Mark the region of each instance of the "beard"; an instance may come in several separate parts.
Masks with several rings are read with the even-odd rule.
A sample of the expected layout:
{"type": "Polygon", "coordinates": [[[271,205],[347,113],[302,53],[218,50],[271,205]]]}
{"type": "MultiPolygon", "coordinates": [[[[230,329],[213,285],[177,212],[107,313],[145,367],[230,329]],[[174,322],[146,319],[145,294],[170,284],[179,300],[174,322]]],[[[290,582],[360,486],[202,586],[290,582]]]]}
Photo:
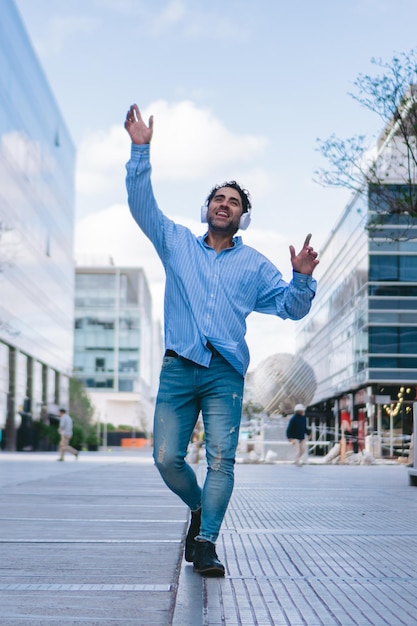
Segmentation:
{"type": "Polygon", "coordinates": [[[229,235],[233,236],[239,228],[240,217],[230,221],[226,221],[222,219],[216,219],[216,216],[208,216],[208,225],[210,230],[217,233],[221,233],[225,235],[229,235]]]}

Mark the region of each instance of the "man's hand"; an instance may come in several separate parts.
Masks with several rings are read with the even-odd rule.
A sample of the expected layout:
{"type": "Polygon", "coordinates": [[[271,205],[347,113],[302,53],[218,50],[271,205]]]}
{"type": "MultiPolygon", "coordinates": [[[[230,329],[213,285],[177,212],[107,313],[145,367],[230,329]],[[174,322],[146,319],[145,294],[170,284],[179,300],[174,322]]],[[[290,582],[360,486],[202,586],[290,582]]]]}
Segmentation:
{"type": "Polygon", "coordinates": [[[317,258],[318,255],[310,245],[311,234],[308,234],[306,238],[302,249],[298,255],[296,255],[294,247],[292,245],[289,247],[290,251],[292,267],[297,272],[308,275],[312,274],[314,269],[320,261],[317,258]]]}
{"type": "Polygon", "coordinates": [[[131,139],[132,143],[140,145],[145,144],[149,144],[151,140],[153,132],[153,116],[149,117],[148,127],[142,119],[138,106],[133,104],[127,113],[124,126],[131,139]]]}

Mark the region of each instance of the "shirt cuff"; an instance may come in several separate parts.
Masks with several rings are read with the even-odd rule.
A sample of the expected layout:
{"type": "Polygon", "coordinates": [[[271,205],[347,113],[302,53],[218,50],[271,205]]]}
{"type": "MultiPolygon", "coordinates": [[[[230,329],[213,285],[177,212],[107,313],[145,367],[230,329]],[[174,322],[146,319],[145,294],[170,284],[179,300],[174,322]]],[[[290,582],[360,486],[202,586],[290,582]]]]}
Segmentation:
{"type": "Polygon", "coordinates": [[[144,156],[149,156],[150,148],[150,144],[133,144],[132,142],[131,147],[131,157],[133,160],[137,160],[144,156]]]}
{"type": "Polygon", "coordinates": [[[298,288],[302,289],[306,287],[315,291],[316,282],[312,275],[308,275],[293,271],[293,284],[298,288]]]}

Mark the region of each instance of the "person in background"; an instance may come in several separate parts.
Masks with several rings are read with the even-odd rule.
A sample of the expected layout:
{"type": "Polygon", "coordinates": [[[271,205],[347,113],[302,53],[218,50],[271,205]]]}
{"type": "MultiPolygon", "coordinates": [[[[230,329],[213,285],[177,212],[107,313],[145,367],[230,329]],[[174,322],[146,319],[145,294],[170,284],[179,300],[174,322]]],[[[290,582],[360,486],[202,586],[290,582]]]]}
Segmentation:
{"type": "Polygon", "coordinates": [[[234,180],[213,186],[201,210],[201,220],[209,226],[204,236],[196,236],[187,228],[171,220],[159,209],[153,193],[151,181],[150,144],[153,132],[153,117],[145,124],[137,105],[132,105],[127,113],[124,125],[131,139],[131,157],[125,168],[129,207],[133,217],[146,236],[151,240],[163,264],[166,274],[164,316],[165,353],[162,365],[154,418],[154,461],[166,485],[185,502],[191,511],[191,522],[185,544],[185,559],[194,564],[194,571],[205,576],[224,576],[225,568],[216,555],[215,544],[233,490],[235,457],[241,419],[244,379],[249,363],[249,353],[245,338],[247,316],[254,311],[275,315],[285,319],[299,320],[309,312],[316,288],[312,273],[318,263],[317,254],[310,245],[311,234],[307,236],[300,252],[296,254],[294,247],[290,245],[290,256],[293,269],[293,278],[288,284],[274,265],[256,250],[243,244],[241,237],[235,236],[238,229],[244,230],[249,224],[251,216],[250,194],[234,180]],[[189,443],[200,412],[203,418],[206,448],[207,472],[203,487],[199,485],[195,472],[185,460],[189,443]]]}
{"type": "Polygon", "coordinates": [[[60,435],[60,439],[59,448],[60,456],[58,461],[64,461],[65,452],[69,452],[75,456],[76,460],[78,460],[79,453],[76,449],[69,445],[73,433],[72,428],[73,422],[71,418],[64,408],[59,409],[60,421],[58,431],[60,435]]]}
{"type": "Polygon", "coordinates": [[[305,407],[301,404],[296,404],[294,408],[294,415],[291,417],[287,427],[286,436],[292,442],[295,447],[295,459],[294,461],[297,466],[302,466],[306,451],[306,439],[309,434],[309,430],[307,427],[307,422],[305,414],[305,407]]]}

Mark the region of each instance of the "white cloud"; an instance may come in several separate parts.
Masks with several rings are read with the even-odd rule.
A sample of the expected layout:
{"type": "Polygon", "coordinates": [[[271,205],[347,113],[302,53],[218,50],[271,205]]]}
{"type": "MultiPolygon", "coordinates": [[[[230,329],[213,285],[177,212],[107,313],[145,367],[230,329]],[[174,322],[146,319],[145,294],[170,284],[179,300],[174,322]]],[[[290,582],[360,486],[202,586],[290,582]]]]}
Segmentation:
{"type": "MultiPolygon", "coordinates": [[[[291,276],[289,273],[291,271],[289,248],[290,242],[284,236],[277,232],[259,228],[255,228],[251,225],[250,227],[242,236],[246,244],[256,249],[260,252],[276,265],[283,275],[285,280],[290,280],[291,276]]],[[[297,242],[295,244],[297,248],[297,242]]]]}
{"type": "MultiPolygon", "coordinates": [[[[226,166],[235,169],[244,167],[251,168],[252,164],[262,152],[266,144],[265,137],[250,135],[238,135],[230,131],[207,109],[198,108],[193,102],[185,101],[170,105],[165,101],[157,101],[150,105],[143,113],[144,120],[148,120],[150,114],[154,114],[155,126],[152,148],[153,179],[157,181],[187,181],[219,175],[226,166]]],[[[123,164],[129,159],[129,139],[121,121],[120,126],[113,126],[107,131],[100,131],[86,137],[79,147],[77,169],[77,193],[82,196],[98,196],[111,201],[122,201],[125,197],[123,164]]],[[[257,164],[252,175],[259,185],[267,185],[268,175],[260,169],[257,164]]]]}
{"type": "Polygon", "coordinates": [[[129,139],[121,124],[120,126],[113,126],[109,130],[97,132],[86,138],[80,145],[78,152],[76,179],[77,194],[92,196],[99,195],[105,197],[113,190],[118,189],[123,195],[120,200],[125,197],[125,192],[123,174],[123,164],[129,159],[129,139]]]}
{"type": "Polygon", "coordinates": [[[117,265],[131,265],[144,267],[149,281],[159,281],[164,279],[164,273],[162,265],[152,245],[139,228],[131,216],[126,205],[114,205],[104,210],[90,215],[77,222],[76,228],[76,258],[108,255],[112,257],[117,265]]]}
{"type": "Polygon", "coordinates": [[[159,100],[146,108],[145,117],[153,113],[155,126],[152,147],[152,157],[155,177],[167,180],[186,180],[199,178],[222,171],[227,166],[234,166],[252,161],[264,150],[267,142],[265,137],[250,135],[239,135],[228,130],[216,116],[207,108],[198,108],[192,101],[184,101],[174,104],[159,100]]]}

